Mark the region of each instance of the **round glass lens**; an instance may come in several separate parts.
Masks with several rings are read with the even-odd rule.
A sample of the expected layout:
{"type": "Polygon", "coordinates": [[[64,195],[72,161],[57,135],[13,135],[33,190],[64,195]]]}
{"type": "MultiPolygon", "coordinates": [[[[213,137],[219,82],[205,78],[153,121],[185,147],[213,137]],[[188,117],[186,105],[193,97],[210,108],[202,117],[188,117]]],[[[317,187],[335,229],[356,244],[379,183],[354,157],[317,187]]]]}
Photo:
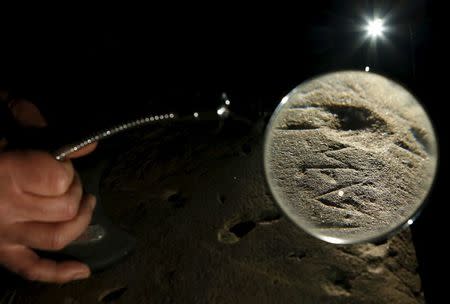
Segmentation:
{"type": "Polygon", "coordinates": [[[426,113],[415,97],[400,85],[380,75],[364,72],[346,71],[323,75],[303,83],[284,97],[274,113],[266,129],[264,149],[264,162],[266,177],[273,195],[281,208],[295,223],[314,236],[332,243],[346,244],[374,240],[394,232],[413,222],[431,187],[437,166],[437,142],[432,125],[426,113]]]}

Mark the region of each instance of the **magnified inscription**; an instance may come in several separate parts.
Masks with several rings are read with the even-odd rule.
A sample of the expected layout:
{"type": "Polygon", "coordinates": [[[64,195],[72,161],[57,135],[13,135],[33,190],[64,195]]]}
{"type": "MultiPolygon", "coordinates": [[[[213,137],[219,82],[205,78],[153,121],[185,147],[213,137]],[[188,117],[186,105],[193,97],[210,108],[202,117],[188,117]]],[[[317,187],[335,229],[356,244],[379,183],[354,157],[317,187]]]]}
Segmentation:
{"type": "Polygon", "coordinates": [[[401,86],[386,78],[372,73],[348,71],[328,74],[311,80],[300,85],[284,98],[274,114],[267,128],[264,155],[267,179],[273,195],[281,207],[292,220],[310,233],[324,240],[335,243],[351,243],[369,240],[389,233],[400,227],[413,217],[425,199],[430,188],[436,171],[437,155],[437,145],[434,131],[426,113],[416,99],[401,86]]]}

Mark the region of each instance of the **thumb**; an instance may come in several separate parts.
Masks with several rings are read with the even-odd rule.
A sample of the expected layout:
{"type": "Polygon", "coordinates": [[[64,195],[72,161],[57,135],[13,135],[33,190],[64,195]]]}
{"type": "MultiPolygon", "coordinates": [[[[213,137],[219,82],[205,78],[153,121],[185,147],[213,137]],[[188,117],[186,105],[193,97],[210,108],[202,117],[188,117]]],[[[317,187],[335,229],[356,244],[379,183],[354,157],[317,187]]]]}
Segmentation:
{"type": "Polygon", "coordinates": [[[90,144],[89,144],[78,150],[69,154],[67,158],[69,159],[81,157],[86,155],[94,151],[99,143],[95,142],[90,144]]]}

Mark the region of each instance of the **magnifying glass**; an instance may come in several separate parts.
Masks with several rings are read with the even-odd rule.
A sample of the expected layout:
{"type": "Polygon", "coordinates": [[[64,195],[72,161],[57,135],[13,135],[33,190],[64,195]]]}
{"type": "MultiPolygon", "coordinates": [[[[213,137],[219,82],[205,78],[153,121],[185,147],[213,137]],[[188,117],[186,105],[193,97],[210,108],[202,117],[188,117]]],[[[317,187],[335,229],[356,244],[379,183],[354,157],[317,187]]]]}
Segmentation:
{"type": "Polygon", "coordinates": [[[278,205],[291,220],[311,235],[328,242],[338,244],[349,244],[382,239],[412,224],[422,208],[433,182],[437,166],[437,140],[431,123],[422,106],[412,94],[395,82],[377,74],[354,71],[344,71],[323,75],[302,83],[283,98],[271,118],[266,130],[264,148],[264,168],[269,187],[278,205]]]}

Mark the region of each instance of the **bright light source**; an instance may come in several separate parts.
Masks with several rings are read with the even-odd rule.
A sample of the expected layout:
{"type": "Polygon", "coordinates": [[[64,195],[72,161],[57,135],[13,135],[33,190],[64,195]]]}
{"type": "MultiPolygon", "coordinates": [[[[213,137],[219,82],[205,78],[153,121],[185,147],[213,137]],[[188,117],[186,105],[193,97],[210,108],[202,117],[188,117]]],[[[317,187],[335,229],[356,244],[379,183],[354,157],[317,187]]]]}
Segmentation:
{"type": "Polygon", "coordinates": [[[227,99],[226,101],[225,99],[225,104],[228,105],[230,105],[230,101],[227,99]]]}
{"type": "Polygon", "coordinates": [[[198,112],[194,112],[193,116],[196,118],[198,118],[199,115],[198,112]]]}
{"type": "Polygon", "coordinates": [[[411,219],[410,218],[407,222],[408,225],[412,225],[413,224],[413,220],[411,219]]]}
{"type": "Polygon", "coordinates": [[[382,35],[385,29],[383,20],[379,18],[375,18],[374,20],[369,21],[366,27],[366,30],[369,36],[375,38],[382,35]]]}
{"type": "Polygon", "coordinates": [[[365,67],[365,72],[369,72],[370,71],[370,67],[368,66],[365,67]]]}
{"type": "Polygon", "coordinates": [[[218,109],[217,112],[218,115],[221,116],[226,112],[226,108],[224,107],[222,107],[218,109]]]}

